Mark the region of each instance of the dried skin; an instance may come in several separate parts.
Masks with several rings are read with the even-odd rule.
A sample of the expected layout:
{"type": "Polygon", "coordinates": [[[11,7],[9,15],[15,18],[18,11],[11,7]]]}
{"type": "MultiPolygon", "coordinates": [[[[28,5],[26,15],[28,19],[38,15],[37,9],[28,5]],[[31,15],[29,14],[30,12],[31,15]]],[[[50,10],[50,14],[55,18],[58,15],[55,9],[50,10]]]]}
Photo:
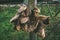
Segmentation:
{"type": "MultiPolygon", "coordinates": [[[[47,24],[48,26],[49,22],[49,17],[44,15],[39,15],[40,10],[38,8],[34,8],[31,12],[33,12],[28,16],[29,12],[30,14],[30,9],[25,9],[27,10],[23,9],[26,11],[22,13],[20,18],[18,19],[20,20],[16,20],[18,24],[15,24],[15,26],[18,31],[22,29],[23,31],[27,32],[31,32],[32,31],[36,33],[43,38],[45,37],[45,30],[44,30],[47,24]],[[23,18],[25,17],[23,16],[27,16],[30,18],[27,18],[27,20],[23,18]],[[29,11],[28,12],[28,10],[29,10],[29,11]],[[26,12],[26,13],[25,14],[25,12],[26,12]],[[19,24],[19,22],[20,22],[20,23],[19,24]],[[30,23],[27,23],[28,22],[30,23]],[[38,24],[39,24],[39,25],[38,26],[38,24]]],[[[20,11],[20,14],[23,8],[21,7],[18,11],[19,14],[20,11]]],[[[12,19],[14,20],[19,17],[14,17],[12,19]]],[[[18,14],[17,14],[17,15],[18,15],[18,14]]]]}
{"type": "Polygon", "coordinates": [[[44,39],[45,37],[45,29],[43,28],[39,30],[38,35],[44,39]]]}
{"type": "Polygon", "coordinates": [[[20,31],[20,26],[17,26],[16,29],[18,31],[20,31]]]}

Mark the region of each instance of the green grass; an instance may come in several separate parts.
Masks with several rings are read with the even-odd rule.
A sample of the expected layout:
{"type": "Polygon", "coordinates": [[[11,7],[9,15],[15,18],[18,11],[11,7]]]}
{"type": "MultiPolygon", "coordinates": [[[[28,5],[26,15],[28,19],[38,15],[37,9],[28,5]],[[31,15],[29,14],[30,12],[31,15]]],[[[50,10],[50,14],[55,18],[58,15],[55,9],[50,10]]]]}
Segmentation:
{"type": "Polygon", "coordinates": [[[8,7],[10,8],[6,8],[0,12],[0,40],[28,40],[28,37],[24,37],[29,34],[25,33],[27,32],[19,31],[15,31],[13,28],[13,24],[10,23],[10,19],[16,14],[18,7],[8,7]],[[24,36],[24,34],[25,34],[25,35],[24,36]]]}

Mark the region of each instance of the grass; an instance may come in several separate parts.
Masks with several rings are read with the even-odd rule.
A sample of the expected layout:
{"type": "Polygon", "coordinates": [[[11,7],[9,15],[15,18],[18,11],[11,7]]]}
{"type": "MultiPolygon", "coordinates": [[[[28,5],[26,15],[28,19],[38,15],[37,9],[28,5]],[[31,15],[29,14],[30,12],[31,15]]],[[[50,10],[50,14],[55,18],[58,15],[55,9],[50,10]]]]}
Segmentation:
{"type": "Polygon", "coordinates": [[[0,12],[0,40],[24,40],[28,40],[28,36],[27,38],[24,36],[28,35],[27,33],[22,31],[18,32],[13,29],[13,24],[10,23],[10,19],[16,14],[18,7],[8,7],[10,8],[6,8],[0,12]],[[24,34],[25,34],[26,35],[24,35],[24,34]],[[23,39],[23,38],[24,38],[25,39],[23,39]]]}

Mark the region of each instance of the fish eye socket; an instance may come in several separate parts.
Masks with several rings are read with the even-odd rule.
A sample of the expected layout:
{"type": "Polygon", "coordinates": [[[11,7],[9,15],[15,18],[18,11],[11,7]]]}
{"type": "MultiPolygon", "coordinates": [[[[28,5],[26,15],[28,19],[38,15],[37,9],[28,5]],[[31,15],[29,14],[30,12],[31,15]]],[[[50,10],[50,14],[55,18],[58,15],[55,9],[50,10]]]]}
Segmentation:
{"type": "Polygon", "coordinates": [[[39,12],[34,12],[37,14],[39,12]]]}

